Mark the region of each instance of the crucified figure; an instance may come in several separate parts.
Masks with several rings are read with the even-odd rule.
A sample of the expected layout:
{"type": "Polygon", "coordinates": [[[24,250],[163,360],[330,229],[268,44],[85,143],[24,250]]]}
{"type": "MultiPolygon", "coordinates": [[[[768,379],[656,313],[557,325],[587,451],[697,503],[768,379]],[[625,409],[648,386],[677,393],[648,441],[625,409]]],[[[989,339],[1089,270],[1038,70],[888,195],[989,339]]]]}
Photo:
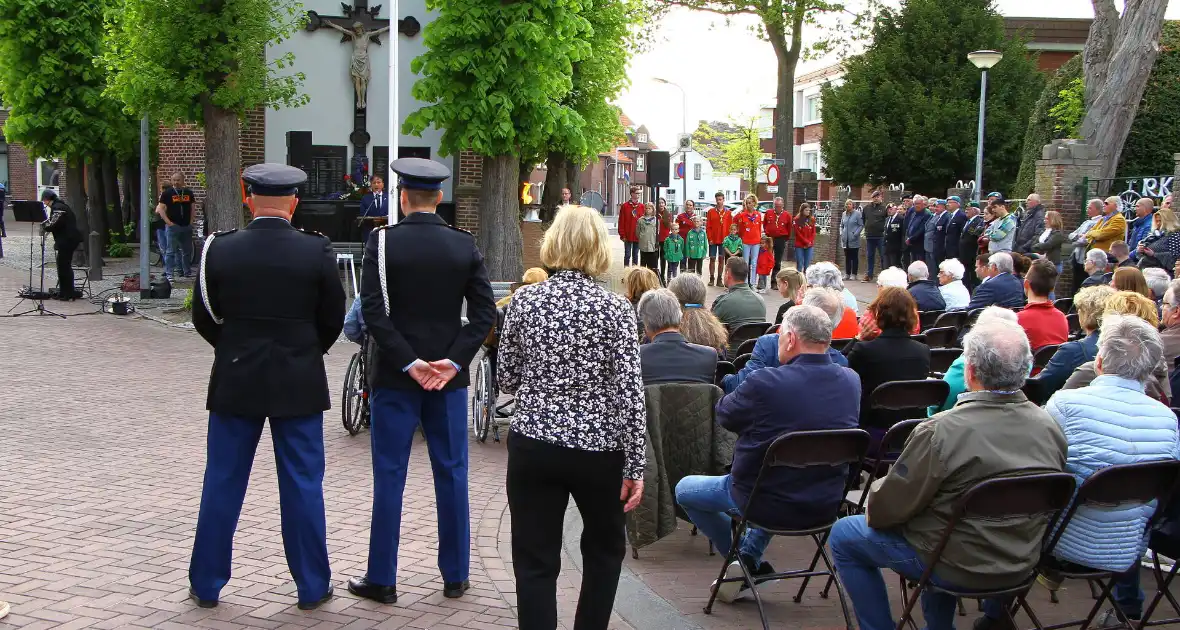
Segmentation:
{"type": "MultiPolygon", "coordinates": [[[[324,24],[342,33],[347,38],[351,39],[354,47],[350,65],[350,74],[356,94],[356,110],[364,110],[367,106],[367,89],[371,76],[371,70],[369,52],[370,37],[377,37],[389,31],[389,26],[367,32],[361,22],[355,22],[351,31],[329,21],[325,21],[324,24]]],[[[380,40],[374,40],[379,44],[380,40]]]]}

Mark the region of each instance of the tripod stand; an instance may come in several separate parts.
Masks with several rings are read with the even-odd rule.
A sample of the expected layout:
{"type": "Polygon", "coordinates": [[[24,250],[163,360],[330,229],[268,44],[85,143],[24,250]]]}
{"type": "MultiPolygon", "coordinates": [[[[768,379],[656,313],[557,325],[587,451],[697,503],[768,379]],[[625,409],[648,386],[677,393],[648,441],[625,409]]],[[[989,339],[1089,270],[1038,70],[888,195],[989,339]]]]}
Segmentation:
{"type": "Polygon", "coordinates": [[[29,276],[28,285],[17,294],[22,299],[8,311],[12,317],[16,317],[35,313],[40,316],[50,315],[65,318],[65,315],[51,311],[45,307],[44,300],[51,296],[44,290],[45,274],[45,247],[46,237],[44,233],[41,235],[40,282],[36,291],[33,286],[33,245],[35,238],[35,226],[44,222],[45,216],[42,203],[34,201],[13,201],[13,208],[16,221],[30,223],[29,255],[28,272],[29,276]],[[32,308],[18,313],[11,313],[26,301],[32,302],[32,308]]]}

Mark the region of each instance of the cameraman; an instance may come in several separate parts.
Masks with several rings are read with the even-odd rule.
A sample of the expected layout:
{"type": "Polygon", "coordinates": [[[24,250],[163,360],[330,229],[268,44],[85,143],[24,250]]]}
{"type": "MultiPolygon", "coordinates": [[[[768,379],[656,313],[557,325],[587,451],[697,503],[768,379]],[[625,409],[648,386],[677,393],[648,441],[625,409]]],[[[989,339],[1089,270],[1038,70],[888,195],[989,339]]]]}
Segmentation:
{"type": "Polygon", "coordinates": [[[58,280],[58,292],[57,299],[67,301],[82,297],[81,293],[75,291],[72,264],[73,254],[82,241],[82,235],[77,226],[76,217],[68,205],[61,201],[53,190],[45,189],[41,195],[41,200],[45,207],[47,219],[42,225],[44,232],[53,234],[58,280]]]}

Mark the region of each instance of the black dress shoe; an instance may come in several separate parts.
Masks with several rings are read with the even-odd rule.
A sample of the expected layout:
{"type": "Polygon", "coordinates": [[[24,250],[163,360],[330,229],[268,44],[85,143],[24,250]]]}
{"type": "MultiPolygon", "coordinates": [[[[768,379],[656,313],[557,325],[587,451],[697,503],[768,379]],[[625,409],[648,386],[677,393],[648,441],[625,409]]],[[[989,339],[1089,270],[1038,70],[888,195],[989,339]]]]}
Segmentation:
{"type": "Polygon", "coordinates": [[[470,588],[470,584],[467,580],[460,582],[444,582],[444,586],[443,593],[445,598],[459,598],[470,588]]]}
{"type": "Polygon", "coordinates": [[[196,594],[195,590],[190,587],[189,594],[190,599],[196,603],[198,607],[207,609],[217,607],[218,603],[218,600],[210,600],[202,599],[196,594]]]}
{"type": "Polygon", "coordinates": [[[304,610],[306,611],[313,610],[332,599],[334,594],[334,588],[330,583],[327,592],[322,597],[317,600],[306,602],[300,602],[296,605],[300,610],[304,610]]]}
{"type": "Polygon", "coordinates": [[[348,582],[348,591],[356,596],[387,604],[391,604],[396,603],[397,599],[396,587],[380,585],[368,582],[367,577],[361,577],[359,578],[351,578],[348,582]]]}

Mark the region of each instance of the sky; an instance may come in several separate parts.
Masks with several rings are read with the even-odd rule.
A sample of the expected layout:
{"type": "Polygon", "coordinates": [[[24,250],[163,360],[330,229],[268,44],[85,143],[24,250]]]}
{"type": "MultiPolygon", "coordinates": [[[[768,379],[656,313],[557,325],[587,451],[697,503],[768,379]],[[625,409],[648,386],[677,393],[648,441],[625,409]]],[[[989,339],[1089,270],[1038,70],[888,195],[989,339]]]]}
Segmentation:
{"type": "MultiPolygon", "coordinates": [[[[683,125],[691,132],[700,120],[729,120],[748,122],[761,108],[774,102],[776,59],[769,43],[759,40],[749,29],[758,22],[755,16],[735,16],[727,22],[725,17],[673,7],[652,34],[653,43],[648,51],[632,58],[629,70],[630,86],[616,101],[635,123],[647,125],[654,141],[661,147],[673,147],[683,125]],[[682,92],[675,87],[655,82],[655,78],[665,79],[683,86],[687,102],[687,115],[682,118],[682,92]]],[[[996,0],[996,8],[1003,15],[1013,17],[1060,17],[1091,18],[1093,14],[1091,0],[996,0]]],[[[798,75],[836,62],[836,59],[800,61],[798,75]]],[[[1180,19],[1180,0],[1168,5],[1167,19],[1180,19]]],[[[1121,11],[1123,2],[1115,0],[1121,11]]]]}

